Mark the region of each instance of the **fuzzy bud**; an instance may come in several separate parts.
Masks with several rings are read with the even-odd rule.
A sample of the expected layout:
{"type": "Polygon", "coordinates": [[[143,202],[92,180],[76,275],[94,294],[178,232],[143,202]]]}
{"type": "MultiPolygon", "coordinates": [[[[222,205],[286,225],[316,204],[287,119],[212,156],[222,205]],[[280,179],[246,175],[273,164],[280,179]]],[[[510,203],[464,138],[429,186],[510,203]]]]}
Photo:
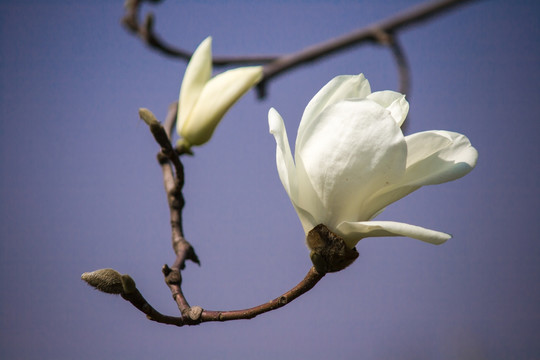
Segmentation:
{"type": "Polygon", "coordinates": [[[122,282],[122,275],[114,269],[106,268],[108,269],[101,269],[91,272],[86,272],[81,275],[81,279],[98,290],[106,293],[113,294],[122,294],[124,290],[122,282]]]}

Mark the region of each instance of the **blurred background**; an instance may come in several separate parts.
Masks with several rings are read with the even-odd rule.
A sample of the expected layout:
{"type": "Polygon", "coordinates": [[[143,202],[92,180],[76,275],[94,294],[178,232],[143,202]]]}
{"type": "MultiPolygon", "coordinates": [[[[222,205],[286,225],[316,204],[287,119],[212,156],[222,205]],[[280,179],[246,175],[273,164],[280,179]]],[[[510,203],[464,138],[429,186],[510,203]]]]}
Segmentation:
{"type": "MultiPolygon", "coordinates": [[[[477,168],[459,181],[421,189],[388,208],[378,219],[400,221],[451,233],[455,237],[440,247],[407,238],[367,238],[358,243],[359,259],[343,272],[327,275],[313,290],[282,309],[248,320],[180,328],[154,323],[120,297],[98,293],[79,279],[83,272],[109,267],[131,275],[148,301],[164,314],[179,314],[161,274],[161,265],[173,262],[167,205],[159,166],[154,158],[159,149],[136,111],[145,106],[163,120],[169,104],[176,100],[186,63],[163,56],[149,49],[120,26],[123,1],[1,0],[0,5],[0,147],[0,327],[0,357],[4,359],[268,359],[532,359],[540,357],[539,174],[540,132],[540,3],[534,0],[477,1],[399,33],[411,67],[412,85],[407,133],[441,128],[466,134],[480,153],[477,168]]],[[[284,118],[292,144],[303,109],[314,94],[335,75],[365,73],[374,91],[398,88],[397,68],[388,49],[368,43],[301,67],[270,82],[266,99],[258,100],[252,90],[225,117],[209,143],[184,160],[186,173],[184,227],[203,264],[188,263],[183,286],[190,304],[217,311],[252,307],[278,296],[301,280],[311,265],[300,222],[280,182],[275,165],[275,141],[268,132],[267,111],[274,106],[284,118]]],[[[193,50],[207,35],[213,35],[214,55],[289,53],[378,21],[423,2],[414,0],[364,1],[169,1],[142,9],[155,12],[157,32],[169,42],[193,50]]]]}

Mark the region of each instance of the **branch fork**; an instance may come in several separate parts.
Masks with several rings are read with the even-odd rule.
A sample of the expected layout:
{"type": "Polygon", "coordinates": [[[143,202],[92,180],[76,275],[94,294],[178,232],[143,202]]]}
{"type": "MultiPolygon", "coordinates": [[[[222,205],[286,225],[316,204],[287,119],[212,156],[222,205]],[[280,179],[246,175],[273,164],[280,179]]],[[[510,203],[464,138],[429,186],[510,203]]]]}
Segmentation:
{"type": "Polygon", "coordinates": [[[156,141],[162,147],[157,156],[158,161],[162,169],[164,184],[170,211],[173,250],[177,256],[171,268],[166,264],[162,267],[165,283],[169,288],[180,312],[180,317],[163,315],[151,306],[136,287],[135,282],[127,275],[122,275],[112,269],[105,269],[83,274],[82,278],[97,289],[105,292],[119,294],[146,315],[148,319],[156,322],[178,326],[193,325],[211,321],[224,321],[244,319],[250,319],[260,314],[277,309],[286,305],[304,293],[310,290],[326,274],[312,267],[304,279],[292,289],[280,296],[266,303],[245,310],[219,311],[204,310],[201,306],[190,306],[182,290],[182,277],[181,272],[185,267],[186,259],[201,265],[192,245],[184,238],[182,226],[182,210],[185,203],[182,192],[184,181],[184,172],[180,157],[181,153],[174,149],[171,143],[171,134],[176,118],[177,106],[175,102],[169,108],[166,120],[163,127],[148,109],[140,109],[139,113],[141,118],[148,126],[156,141]]]}
{"type": "MultiPolygon", "coordinates": [[[[342,35],[288,54],[266,55],[214,56],[213,61],[213,66],[244,65],[264,65],[263,78],[256,87],[258,95],[262,99],[266,94],[266,87],[273,78],[306,63],[316,61],[335,53],[362,44],[375,42],[389,48],[396,62],[399,79],[399,92],[409,95],[410,91],[410,73],[404,50],[396,39],[396,34],[407,27],[435,17],[459,6],[477,0],[437,0],[420,5],[378,22],[342,35]]],[[[137,36],[148,46],[159,53],[186,61],[191,58],[192,52],[179,47],[172,46],[161,39],[154,30],[154,17],[152,13],[147,14],[143,23],[139,21],[140,6],[145,2],[157,3],[162,0],[128,0],[125,5],[125,13],[122,22],[129,31],[137,36]]]]}

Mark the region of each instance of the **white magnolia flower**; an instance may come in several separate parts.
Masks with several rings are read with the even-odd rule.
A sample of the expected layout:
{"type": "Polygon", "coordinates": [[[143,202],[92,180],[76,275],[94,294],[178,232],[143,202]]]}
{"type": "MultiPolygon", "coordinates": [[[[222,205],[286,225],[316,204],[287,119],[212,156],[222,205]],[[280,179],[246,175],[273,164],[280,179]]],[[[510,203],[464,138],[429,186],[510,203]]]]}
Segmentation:
{"type": "Polygon", "coordinates": [[[388,205],[425,185],[439,184],[460,178],[472,170],[476,163],[478,154],[464,135],[446,131],[427,131],[404,136],[400,128],[410,108],[403,94],[391,91],[371,92],[369,83],[361,73],[356,76],[339,76],[333,79],[318,92],[305,109],[298,130],[293,161],[283,120],[274,108],[269,110],[269,127],[277,143],[276,159],[280,179],[298,214],[306,234],[319,224],[324,224],[333,232],[342,237],[348,247],[353,248],[360,239],[367,237],[396,236],[406,236],[434,244],[440,244],[451,238],[448,234],[404,223],[389,221],[371,221],[388,205]]]}
{"type": "Polygon", "coordinates": [[[243,67],[229,70],[211,78],[212,68],[211,37],[207,37],[198,47],[193,54],[185,72],[180,91],[177,118],[177,132],[182,138],[179,142],[186,147],[203,144],[209,140],[219,122],[231,106],[244,94],[262,79],[262,66],[243,67]]]}

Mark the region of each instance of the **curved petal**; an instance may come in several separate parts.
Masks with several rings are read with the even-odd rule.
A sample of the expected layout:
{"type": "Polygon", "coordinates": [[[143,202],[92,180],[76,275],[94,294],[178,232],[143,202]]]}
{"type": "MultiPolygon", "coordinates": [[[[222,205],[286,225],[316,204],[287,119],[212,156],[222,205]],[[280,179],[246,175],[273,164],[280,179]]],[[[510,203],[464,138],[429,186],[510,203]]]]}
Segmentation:
{"type": "Polygon", "coordinates": [[[365,99],[371,92],[370,84],[363,74],[358,75],[343,75],[335,77],[322,88],[310,101],[304,111],[299,127],[296,142],[296,147],[302,146],[304,134],[309,132],[308,128],[313,125],[313,121],[328,107],[340,101],[347,99],[365,99]]]}
{"type": "Polygon", "coordinates": [[[342,236],[349,247],[353,247],[363,238],[370,237],[405,236],[433,244],[438,245],[444,243],[453,236],[442,232],[404,223],[389,221],[365,221],[363,222],[344,222],[339,225],[337,229],[338,235],[342,236]]]}
{"type": "Polygon", "coordinates": [[[316,184],[312,180],[306,169],[304,162],[301,156],[295,156],[296,166],[296,173],[298,192],[296,203],[297,211],[298,213],[298,207],[305,209],[304,211],[310,214],[309,218],[304,216],[305,220],[302,220],[302,216],[300,216],[304,230],[306,234],[325,219],[326,219],[328,211],[315,188],[316,184]]]}
{"type": "Polygon", "coordinates": [[[409,104],[404,95],[400,93],[393,91],[383,91],[375,92],[367,96],[367,99],[373,100],[383,107],[390,111],[398,126],[401,126],[405,120],[409,110],[409,104]]]}
{"type": "Polygon", "coordinates": [[[273,108],[271,108],[268,113],[269,129],[270,133],[274,136],[276,143],[276,161],[278,173],[281,181],[289,197],[294,201],[297,196],[297,192],[296,171],[291,151],[285,126],[282,118],[278,112],[273,108]]]}
{"type": "Polygon", "coordinates": [[[365,208],[364,201],[374,192],[386,184],[393,184],[402,177],[405,171],[407,151],[405,140],[399,127],[386,109],[371,100],[346,100],[328,107],[313,122],[313,126],[304,129],[305,142],[302,147],[296,149],[295,157],[297,165],[302,161],[307,179],[299,172],[299,186],[306,182],[310,182],[324,210],[324,214],[317,221],[326,225],[331,229],[342,221],[368,220],[367,214],[371,214],[377,210],[365,208]]]}
{"type": "Polygon", "coordinates": [[[188,116],[188,120],[183,125],[181,131],[181,135],[187,139],[191,145],[199,145],[208,141],[219,122],[232,105],[237,101],[252,87],[259,82],[262,77],[262,66],[254,66],[252,67],[245,67],[229,70],[216,76],[208,81],[201,92],[197,101],[188,116]]]}
{"type": "Polygon", "coordinates": [[[446,131],[427,131],[410,135],[406,137],[407,146],[411,155],[411,160],[408,159],[406,177],[412,182],[417,185],[427,185],[438,184],[454,180],[462,177],[468,173],[475,167],[478,156],[478,152],[471,144],[467,137],[458,133],[446,131]],[[437,148],[437,152],[432,150],[437,148]]]}
{"type": "Polygon", "coordinates": [[[381,209],[425,185],[439,184],[457,179],[469,173],[475,166],[478,155],[476,150],[471,144],[467,137],[461,134],[447,131],[427,131],[410,135],[405,138],[408,150],[407,167],[405,174],[399,182],[381,189],[370,197],[367,206],[372,209],[381,209]]]}
{"type": "Polygon", "coordinates": [[[273,134],[276,141],[276,161],[279,177],[300,219],[306,234],[314,227],[319,224],[315,222],[311,213],[303,208],[298,204],[299,200],[299,188],[297,182],[297,172],[293,160],[284,123],[282,118],[278,112],[272,107],[268,114],[270,134],[273,134]]]}
{"type": "Polygon", "coordinates": [[[193,54],[189,62],[185,72],[180,91],[177,118],[177,131],[179,135],[188,115],[198,99],[205,85],[211,77],[212,67],[212,53],[211,49],[212,41],[212,37],[207,37],[197,48],[193,54]]]}

